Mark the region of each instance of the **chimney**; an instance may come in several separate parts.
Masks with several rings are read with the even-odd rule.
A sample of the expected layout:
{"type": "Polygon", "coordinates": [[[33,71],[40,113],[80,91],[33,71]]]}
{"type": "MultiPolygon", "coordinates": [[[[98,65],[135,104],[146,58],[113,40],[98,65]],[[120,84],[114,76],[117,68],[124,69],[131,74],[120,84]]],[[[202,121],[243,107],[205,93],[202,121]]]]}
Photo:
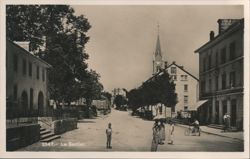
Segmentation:
{"type": "Polygon", "coordinates": [[[210,40],[211,42],[214,38],[214,31],[210,31],[210,40]]]}
{"type": "Polygon", "coordinates": [[[14,41],[14,43],[15,43],[21,47],[29,52],[30,48],[29,50],[29,46],[30,42],[28,41],[14,41]]]}
{"type": "Polygon", "coordinates": [[[220,19],[217,21],[219,26],[218,26],[219,28],[218,32],[219,30],[219,34],[223,32],[228,28],[234,23],[238,21],[240,21],[240,19],[220,19]]]}

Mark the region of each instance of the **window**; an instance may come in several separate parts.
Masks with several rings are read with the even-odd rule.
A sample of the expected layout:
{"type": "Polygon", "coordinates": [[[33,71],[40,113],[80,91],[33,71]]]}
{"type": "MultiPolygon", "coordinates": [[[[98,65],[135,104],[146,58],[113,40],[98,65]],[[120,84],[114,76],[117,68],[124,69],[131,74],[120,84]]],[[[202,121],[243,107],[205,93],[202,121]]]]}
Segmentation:
{"type": "Polygon", "coordinates": [[[183,81],[187,81],[187,77],[189,76],[186,75],[181,75],[181,80],[183,81]]]}
{"type": "Polygon", "coordinates": [[[13,58],[13,67],[15,72],[19,71],[18,70],[18,59],[17,55],[14,55],[13,58]]]}
{"type": "Polygon", "coordinates": [[[15,83],[13,90],[13,98],[15,102],[17,100],[18,88],[16,84],[15,83]]]}
{"type": "Polygon", "coordinates": [[[172,79],[176,81],[177,79],[177,75],[172,75],[172,79]]]}
{"type": "Polygon", "coordinates": [[[235,48],[235,42],[231,42],[233,43],[230,43],[229,50],[230,60],[233,60],[235,58],[235,54],[236,48],[235,50],[236,46],[235,48]]]}
{"type": "Polygon", "coordinates": [[[184,104],[187,104],[188,102],[188,96],[184,96],[184,104]]]}
{"type": "Polygon", "coordinates": [[[235,87],[236,81],[235,74],[234,70],[233,72],[230,72],[230,85],[231,89],[233,87],[235,87]]]}
{"type": "Polygon", "coordinates": [[[26,59],[23,59],[23,75],[26,75],[27,66],[26,59]]]}
{"type": "Polygon", "coordinates": [[[45,81],[45,69],[43,69],[42,72],[42,80],[45,81]]]}
{"type": "Polygon", "coordinates": [[[213,90],[212,89],[212,81],[210,77],[209,82],[209,91],[213,90]]]}
{"type": "Polygon", "coordinates": [[[184,92],[187,92],[188,90],[188,85],[186,83],[184,86],[184,92]]]}
{"type": "Polygon", "coordinates": [[[208,57],[208,68],[210,69],[212,66],[212,60],[211,53],[208,57]]]}
{"type": "Polygon", "coordinates": [[[220,77],[216,76],[215,79],[216,90],[218,90],[219,78],[220,77]]]}
{"type": "Polygon", "coordinates": [[[171,67],[171,74],[176,74],[176,67],[171,67]]]}
{"type": "Polygon", "coordinates": [[[188,110],[188,106],[184,106],[184,111],[187,111],[188,110]]]}
{"type": "Polygon", "coordinates": [[[33,110],[33,90],[34,89],[30,88],[30,109],[33,110]]]}
{"type": "Polygon", "coordinates": [[[33,63],[29,62],[29,76],[32,77],[32,64],[33,63]]]}
{"type": "Polygon", "coordinates": [[[204,58],[203,61],[203,71],[206,71],[206,58],[204,58]]]}
{"type": "Polygon", "coordinates": [[[37,79],[39,79],[39,72],[40,74],[39,70],[39,66],[37,66],[37,79]]]}
{"type": "Polygon", "coordinates": [[[226,89],[226,73],[223,73],[222,78],[222,89],[226,89]]]}
{"type": "Polygon", "coordinates": [[[221,51],[221,64],[224,64],[226,61],[226,48],[223,48],[221,51]]]}
{"type": "Polygon", "coordinates": [[[216,66],[220,63],[218,62],[219,60],[218,61],[219,56],[218,58],[218,52],[216,52],[216,56],[215,60],[216,66]]]}
{"type": "Polygon", "coordinates": [[[201,92],[203,92],[203,94],[206,90],[206,81],[204,80],[202,81],[201,82],[201,92]]]}

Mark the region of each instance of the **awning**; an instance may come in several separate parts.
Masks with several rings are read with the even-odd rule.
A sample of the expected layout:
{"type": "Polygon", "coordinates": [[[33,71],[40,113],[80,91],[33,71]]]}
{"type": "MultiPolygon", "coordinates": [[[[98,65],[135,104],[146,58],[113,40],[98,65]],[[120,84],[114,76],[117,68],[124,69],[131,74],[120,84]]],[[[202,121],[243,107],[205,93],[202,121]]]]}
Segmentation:
{"type": "Polygon", "coordinates": [[[209,100],[201,100],[199,101],[195,104],[196,111],[200,106],[201,106],[207,102],[209,100]]]}

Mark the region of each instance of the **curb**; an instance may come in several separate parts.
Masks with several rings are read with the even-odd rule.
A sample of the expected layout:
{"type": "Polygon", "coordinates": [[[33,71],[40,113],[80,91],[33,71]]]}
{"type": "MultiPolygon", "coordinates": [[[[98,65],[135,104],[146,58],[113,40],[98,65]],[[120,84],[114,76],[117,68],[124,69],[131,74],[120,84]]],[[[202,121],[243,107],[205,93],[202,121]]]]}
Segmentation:
{"type": "MultiPolygon", "coordinates": [[[[223,137],[234,139],[241,141],[244,141],[244,139],[235,138],[235,137],[226,136],[218,134],[205,131],[201,130],[202,133],[210,134],[218,136],[223,137]]],[[[180,124],[175,124],[181,127],[188,128],[188,126],[180,124]]]]}

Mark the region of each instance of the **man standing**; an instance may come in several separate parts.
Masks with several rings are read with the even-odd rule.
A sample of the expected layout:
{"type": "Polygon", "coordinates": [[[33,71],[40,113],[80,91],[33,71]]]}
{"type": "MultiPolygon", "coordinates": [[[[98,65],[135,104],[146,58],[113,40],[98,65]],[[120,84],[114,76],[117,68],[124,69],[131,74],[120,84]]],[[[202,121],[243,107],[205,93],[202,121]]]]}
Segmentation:
{"type": "Polygon", "coordinates": [[[111,122],[110,124],[109,122],[108,127],[106,130],[107,141],[106,144],[106,148],[110,148],[111,149],[112,148],[111,143],[112,133],[111,122]]]}

